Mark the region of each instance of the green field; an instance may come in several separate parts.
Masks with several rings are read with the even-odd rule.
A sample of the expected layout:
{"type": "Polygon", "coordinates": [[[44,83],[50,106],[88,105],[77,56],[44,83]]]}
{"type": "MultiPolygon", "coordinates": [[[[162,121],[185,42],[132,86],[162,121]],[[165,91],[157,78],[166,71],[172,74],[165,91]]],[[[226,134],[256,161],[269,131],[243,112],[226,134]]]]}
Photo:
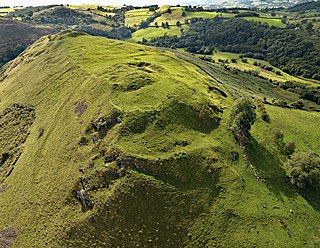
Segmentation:
{"type": "Polygon", "coordinates": [[[170,26],[170,29],[164,29],[161,27],[157,28],[153,27],[150,27],[145,29],[141,29],[137,31],[132,34],[132,38],[129,41],[137,42],[142,40],[144,38],[148,40],[150,39],[159,37],[164,36],[173,36],[175,35],[179,37],[181,34],[181,28],[183,28],[185,32],[188,31],[189,27],[188,25],[182,25],[182,27],[172,26],[170,26]]]}
{"type": "Polygon", "coordinates": [[[144,9],[137,9],[129,11],[126,12],[125,17],[125,22],[126,26],[127,26],[131,27],[135,25],[139,25],[140,23],[148,18],[154,14],[154,12],[149,10],[148,8],[144,9]]]}
{"type": "MultiPolygon", "coordinates": [[[[104,12],[100,10],[97,9],[98,6],[100,6],[102,5],[90,4],[82,4],[80,5],[73,5],[65,6],[71,9],[79,11],[84,13],[87,14],[95,16],[97,21],[106,21],[104,20],[106,19],[97,17],[97,15],[106,16],[113,16],[116,14],[112,12],[104,12]]],[[[105,9],[111,10],[119,8],[119,6],[102,6],[105,9]]]]}
{"type": "Polygon", "coordinates": [[[164,23],[167,22],[170,24],[168,25],[176,25],[177,21],[179,21],[182,23],[184,23],[185,18],[183,16],[182,18],[182,13],[183,9],[180,7],[171,7],[172,12],[171,14],[167,13],[163,14],[159,17],[152,23],[151,22],[151,26],[154,26],[156,22],[157,22],[160,27],[161,25],[161,23],[164,22],[164,23]]]}
{"type": "Polygon", "coordinates": [[[304,17],[313,17],[318,16],[319,18],[320,14],[320,10],[309,10],[311,11],[306,11],[302,14],[300,14],[304,17]]]}
{"type": "Polygon", "coordinates": [[[108,6],[93,4],[80,4],[78,5],[70,5],[66,7],[68,7],[75,10],[86,10],[90,9],[92,10],[96,10],[98,6],[102,6],[103,8],[111,10],[115,8],[116,9],[121,7],[117,6],[108,6]]]}
{"type": "Polygon", "coordinates": [[[227,13],[210,12],[201,11],[199,11],[194,12],[187,12],[187,16],[185,16],[189,19],[194,18],[213,18],[217,16],[219,16],[227,18],[231,18],[235,16],[235,14],[227,13]]]}
{"type": "Polygon", "coordinates": [[[244,19],[257,22],[266,23],[270,26],[274,26],[282,28],[285,28],[286,26],[287,25],[283,23],[282,24],[281,19],[271,18],[252,17],[244,17],[244,19]]]}
{"type": "Polygon", "coordinates": [[[113,12],[106,12],[99,10],[95,8],[96,9],[90,9],[90,12],[98,15],[107,16],[113,16],[116,14],[113,12]]]}
{"type": "Polygon", "coordinates": [[[285,109],[273,106],[266,106],[267,111],[270,115],[271,121],[269,125],[264,122],[258,122],[254,128],[253,131],[259,140],[272,148],[272,132],[276,130],[281,130],[284,134],[284,142],[295,142],[297,151],[306,151],[310,150],[314,151],[320,155],[320,146],[318,137],[320,136],[320,131],[318,126],[320,115],[315,112],[308,112],[300,110],[285,109]]]}
{"type": "MultiPolygon", "coordinates": [[[[160,37],[166,35],[171,36],[175,35],[179,36],[181,35],[180,28],[176,27],[176,24],[178,21],[182,24],[184,24],[186,20],[190,20],[192,18],[213,18],[217,16],[221,16],[227,18],[233,18],[236,14],[226,13],[208,12],[204,11],[200,12],[187,12],[186,18],[182,16],[183,7],[171,7],[172,12],[171,14],[167,13],[163,14],[159,17],[146,29],[142,29],[132,34],[132,39],[130,40],[135,42],[140,41],[144,38],[148,40],[152,38],[160,37]],[[161,27],[161,23],[166,23],[167,21],[170,26],[170,30],[166,29],[159,28],[155,28],[155,22],[161,27]]],[[[129,26],[138,25],[141,21],[146,19],[150,16],[150,12],[148,12],[148,9],[143,9],[139,10],[134,10],[126,12],[126,25],[129,26]]],[[[278,27],[284,28],[285,24],[281,23],[281,19],[273,18],[246,17],[245,19],[263,23],[265,22],[271,25],[278,27]]],[[[165,6],[158,11],[164,11],[169,7],[165,6]]],[[[187,31],[190,27],[183,25],[184,30],[187,31]]]]}
{"type": "Polygon", "coordinates": [[[5,16],[9,13],[13,12],[15,9],[11,7],[12,8],[1,8],[0,11],[0,16],[5,16]]]}
{"type": "Polygon", "coordinates": [[[224,52],[220,52],[216,51],[212,56],[212,60],[213,58],[217,64],[219,59],[224,61],[228,60],[228,65],[235,68],[239,69],[243,71],[254,71],[258,72],[261,76],[277,81],[283,82],[284,81],[294,81],[303,83],[315,86],[317,86],[317,81],[316,81],[309,79],[297,77],[288,74],[284,72],[278,68],[273,66],[269,63],[265,61],[251,58],[247,58],[247,63],[242,62],[242,60],[238,57],[241,55],[234,53],[224,52]],[[281,75],[277,75],[276,73],[269,71],[260,67],[252,65],[255,61],[256,62],[272,67],[276,71],[282,72],[281,73],[281,75]],[[236,59],[236,63],[232,63],[231,61],[232,59],[236,59]]]}

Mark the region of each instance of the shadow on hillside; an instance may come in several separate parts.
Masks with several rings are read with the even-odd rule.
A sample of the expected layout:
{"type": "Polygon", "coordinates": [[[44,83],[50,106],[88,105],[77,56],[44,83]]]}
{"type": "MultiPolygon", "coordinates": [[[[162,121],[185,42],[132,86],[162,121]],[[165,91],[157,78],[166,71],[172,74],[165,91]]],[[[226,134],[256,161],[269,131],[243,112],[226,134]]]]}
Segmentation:
{"type": "Polygon", "coordinates": [[[314,210],[319,211],[320,211],[320,198],[317,190],[311,190],[306,192],[305,192],[302,194],[301,194],[304,199],[312,206],[314,210]]]}
{"type": "MultiPolygon", "coordinates": [[[[293,198],[295,197],[297,192],[290,182],[283,167],[282,168],[281,162],[277,157],[263,146],[256,140],[252,138],[248,153],[251,164],[256,168],[263,180],[264,179],[267,186],[272,193],[281,201],[283,201],[281,193],[288,197],[293,198]]],[[[316,211],[320,211],[319,197],[313,192],[307,192],[301,195],[316,211]]]]}
{"type": "Polygon", "coordinates": [[[282,201],[281,193],[285,194],[288,197],[295,197],[295,192],[288,179],[285,170],[282,168],[280,160],[273,154],[260,144],[253,138],[249,147],[248,152],[251,164],[256,168],[258,172],[260,177],[265,180],[265,182],[270,191],[272,191],[277,198],[282,201]]]}

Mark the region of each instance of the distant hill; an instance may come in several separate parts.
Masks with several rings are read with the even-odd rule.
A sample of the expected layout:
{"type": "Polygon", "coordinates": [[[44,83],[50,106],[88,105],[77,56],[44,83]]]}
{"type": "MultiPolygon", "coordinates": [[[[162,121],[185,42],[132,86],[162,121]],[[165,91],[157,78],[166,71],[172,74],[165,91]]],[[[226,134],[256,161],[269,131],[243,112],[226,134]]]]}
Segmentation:
{"type": "Polygon", "coordinates": [[[37,26],[31,25],[17,21],[8,19],[0,18],[0,66],[14,58],[28,46],[38,39],[44,35],[56,32],[53,28],[42,26],[37,26]]]}
{"type": "Polygon", "coordinates": [[[289,11],[294,12],[298,12],[310,10],[316,10],[320,9],[320,1],[310,1],[312,2],[307,2],[298,4],[292,7],[288,8],[289,11]]]}
{"type": "Polygon", "coordinates": [[[32,18],[33,21],[43,24],[62,24],[70,26],[75,25],[83,24],[98,23],[98,21],[93,20],[91,16],[71,9],[66,7],[56,7],[54,8],[48,9],[41,12],[35,14],[32,18]]]}

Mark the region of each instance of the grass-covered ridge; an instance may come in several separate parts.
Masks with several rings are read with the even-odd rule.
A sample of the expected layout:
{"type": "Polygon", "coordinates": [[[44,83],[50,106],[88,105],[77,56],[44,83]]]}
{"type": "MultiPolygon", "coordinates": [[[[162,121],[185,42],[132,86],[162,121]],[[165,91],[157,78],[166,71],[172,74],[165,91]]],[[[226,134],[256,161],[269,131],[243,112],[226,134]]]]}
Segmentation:
{"type": "MultiPolygon", "coordinates": [[[[235,87],[253,81],[254,77],[239,73],[235,74],[221,68],[206,70],[179,57],[172,51],[74,33],[66,32],[54,36],[42,38],[11,63],[1,76],[0,87],[0,112],[15,103],[33,107],[35,114],[33,124],[28,128],[29,134],[21,149],[22,153],[13,170],[0,187],[0,217],[0,234],[12,227],[17,235],[13,247],[106,247],[139,245],[145,247],[211,247],[215,245],[221,247],[269,247],[274,244],[279,247],[312,246],[318,244],[319,216],[318,205],[303,198],[287,183],[283,173],[281,156],[268,150],[259,135],[268,128],[265,123],[258,121],[254,127],[253,134],[256,144],[250,151],[252,158],[252,167],[247,165],[242,156],[241,150],[229,134],[226,125],[227,118],[233,99],[226,87],[234,94],[235,87]],[[265,181],[257,181],[256,174],[262,175],[265,181]]],[[[277,95],[260,80],[250,93],[277,95]]],[[[279,108],[270,107],[271,125],[282,128],[277,119],[279,108]]],[[[296,112],[300,119],[305,112],[296,112]]],[[[306,125],[313,120],[310,116],[306,125]]],[[[299,149],[306,149],[299,143],[299,149]]],[[[318,153],[317,146],[311,145],[318,153]]]]}
{"type": "Polygon", "coordinates": [[[89,237],[100,231],[106,242],[114,245],[123,242],[144,243],[151,239],[157,245],[170,238],[169,246],[186,241],[187,228],[192,222],[207,206],[215,194],[218,169],[222,165],[218,162],[219,154],[211,150],[218,144],[212,144],[206,135],[218,128],[226,99],[218,92],[208,91],[210,77],[200,73],[196,67],[175,57],[172,52],[163,52],[137,45],[83,35],[78,36],[71,33],[42,39],[14,61],[4,73],[4,80],[1,84],[1,110],[14,102],[34,106],[36,118],[24,147],[23,152],[12,173],[5,181],[9,188],[1,194],[1,211],[7,213],[0,223],[1,229],[8,225],[14,227],[18,234],[16,245],[60,246],[63,236],[82,246],[98,242],[89,237]],[[103,134],[100,129],[92,126],[98,118],[111,118],[112,113],[120,113],[120,120],[103,134]],[[94,209],[85,213],[73,193],[83,188],[94,203],[94,209]],[[108,209],[119,220],[127,221],[122,224],[115,221],[103,230],[99,229],[112,220],[105,213],[108,209]],[[81,229],[93,218],[97,220],[90,231],[86,228],[87,235],[81,234],[81,229]],[[127,229],[132,236],[118,237],[114,235],[123,224],[122,232],[127,229]],[[134,215],[125,217],[122,213],[124,207],[135,211],[134,215]],[[132,209],[125,199],[132,201],[137,193],[137,206],[132,209]],[[145,210],[157,205],[157,211],[150,213],[145,210]],[[14,83],[17,77],[24,78],[20,85],[14,83]],[[81,185],[81,177],[89,181],[88,185],[81,185]],[[157,231],[151,229],[156,219],[158,223],[157,231]],[[134,191],[145,186],[144,194],[134,191]],[[74,231],[70,226],[80,229],[80,233],[74,231]],[[117,166],[120,160],[123,164],[122,169],[117,166]],[[84,174],[80,173],[79,168],[84,168],[84,174]],[[21,189],[24,197],[20,199],[21,189]],[[16,203],[12,209],[11,201],[16,203]],[[54,68],[47,72],[47,67],[54,68]]]}

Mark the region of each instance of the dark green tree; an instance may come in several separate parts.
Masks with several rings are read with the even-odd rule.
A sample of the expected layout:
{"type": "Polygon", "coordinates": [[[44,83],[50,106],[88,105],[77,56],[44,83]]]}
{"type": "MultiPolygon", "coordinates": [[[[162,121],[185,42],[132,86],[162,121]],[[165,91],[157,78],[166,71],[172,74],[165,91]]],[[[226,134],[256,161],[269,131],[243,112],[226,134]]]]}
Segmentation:
{"type": "Polygon", "coordinates": [[[247,98],[246,96],[235,101],[230,111],[229,118],[229,128],[233,135],[243,148],[246,148],[250,138],[250,133],[251,127],[254,123],[256,119],[256,107],[251,99],[247,98]]]}
{"type": "Polygon", "coordinates": [[[288,142],[284,147],[284,151],[285,155],[287,155],[289,158],[295,151],[295,147],[296,149],[295,142],[291,141],[292,142],[288,142]]]}
{"type": "Polygon", "coordinates": [[[306,29],[310,34],[313,30],[313,24],[310,22],[309,21],[306,25],[306,29]]]}

